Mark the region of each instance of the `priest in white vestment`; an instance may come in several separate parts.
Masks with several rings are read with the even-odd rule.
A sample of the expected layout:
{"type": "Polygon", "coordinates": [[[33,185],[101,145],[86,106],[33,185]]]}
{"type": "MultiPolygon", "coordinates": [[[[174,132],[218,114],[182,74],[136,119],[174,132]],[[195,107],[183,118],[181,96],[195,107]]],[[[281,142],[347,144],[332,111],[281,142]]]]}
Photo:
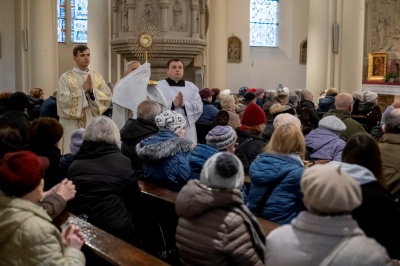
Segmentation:
{"type": "Polygon", "coordinates": [[[181,114],[186,118],[185,139],[192,141],[195,144],[197,144],[197,136],[195,123],[203,112],[203,106],[197,86],[191,82],[182,79],[184,71],[182,62],[178,59],[173,59],[168,62],[168,67],[167,71],[168,79],[157,81],[157,86],[162,92],[167,100],[168,106],[170,109],[181,114]]]}
{"type": "Polygon", "coordinates": [[[96,117],[102,115],[111,104],[112,93],[101,75],[88,68],[90,61],[90,51],[88,47],[84,45],[77,45],[73,51],[73,58],[76,64],[73,70],[68,71],[60,76],[57,97],[57,113],[59,117],[59,121],[63,127],[64,131],[63,137],[60,141],[61,154],[65,154],[70,152],[70,140],[72,132],[79,128],[85,128],[92,117],[96,117]]]}
{"type": "Polygon", "coordinates": [[[149,80],[151,71],[149,62],[142,65],[136,60],[133,64],[132,61],[127,63],[125,70],[126,76],[122,79],[114,86],[113,100],[113,112],[112,119],[116,124],[119,130],[123,127],[128,119],[137,117],[137,106],[143,101],[149,99],[159,103],[162,111],[168,110],[167,102],[162,92],[153,84],[149,84],[149,80]],[[139,66],[133,69],[128,66],[139,66]],[[132,71],[127,71],[128,68],[132,71]]]}

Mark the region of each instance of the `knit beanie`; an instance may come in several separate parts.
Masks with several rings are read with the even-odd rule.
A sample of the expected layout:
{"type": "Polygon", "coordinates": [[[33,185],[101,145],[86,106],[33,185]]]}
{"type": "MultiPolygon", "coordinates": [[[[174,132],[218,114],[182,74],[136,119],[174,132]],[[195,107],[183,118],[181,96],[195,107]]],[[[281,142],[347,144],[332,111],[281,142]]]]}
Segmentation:
{"type": "Polygon", "coordinates": [[[287,113],[283,113],[278,115],[274,118],[273,125],[275,129],[282,125],[286,124],[290,124],[289,123],[294,125],[300,129],[301,127],[301,122],[298,118],[293,115],[287,113]]]}
{"type": "Polygon", "coordinates": [[[159,129],[167,130],[176,134],[177,134],[184,128],[186,124],[186,120],[182,115],[171,110],[168,110],[156,116],[155,120],[156,124],[159,129]]]}
{"type": "Polygon", "coordinates": [[[49,160],[45,157],[38,156],[30,151],[22,151],[18,152],[13,152],[5,154],[2,160],[0,160],[0,190],[4,192],[6,195],[11,196],[20,197],[25,195],[35,189],[40,183],[44,176],[45,171],[49,165],[49,160]]]}
{"type": "Polygon", "coordinates": [[[246,92],[245,96],[244,94],[244,99],[248,100],[246,101],[251,101],[256,98],[256,97],[255,93],[251,92],[246,92]]]}
{"type": "Polygon", "coordinates": [[[25,93],[17,91],[11,95],[9,101],[10,105],[10,109],[24,111],[24,109],[28,107],[29,105],[29,99],[27,95],[25,93]]]}
{"type": "Polygon", "coordinates": [[[83,142],[83,134],[84,130],[83,128],[79,128],[79,129],[74,130],[71,135],[70,150],[71,154],[75,155],[79,150],[83,142]]]}
{"type": "Polygon", "coordinates": [[[205,138],[206,140],[206,144],[218,150],[223,150],[225,149],[233,143],[236,143],[237,137],[236,131],[230,126],[216,126],[210,131],[208,133],[205,138]]]}
{"type": "Polygon", "coordinates": [[[302,176],[301,183],[301,190],[304,196],[305,201],[314,209],[320,212],[327,213],[341,213],[350,212],[359,206],[362,201],[362,195],[360,185],[348,174],[344,170],[337,166],[328,164],[324,165],[316,165],[305,170],[302,176]]]}
{"type": "Polygon", "coordinates": [[[255,92],[256,96],[259,96],[265,93],[265,90],[262,88],[257,88],[256,90],[256,94],[255,92]]]}
{"type": "Polygon", "coordinates": [[[219,152],[209,158],[205,163],[201,172],[200,178],[200,182],[205,185],[211,188],[226,189],[239,189],[243,186],[244,180],[244,171],[242,163],[234,154],[226,152],[219,152]]]}
{"type": "Polygon", "coordinates": [[[365,96],[365,97],[366,102],[371,102],[377,98],[378,96],[378,94],[374,92],[368,92],[365,96]]]}
{"type": "Polygon", "coordinates": [[[246,93],[248,89],[248,87],[244,87],[246,86],[242,87],[239,89],[238,95],[239,95],[243,96],[245,93],[246,95],[246,93]]]}
{"type": "Polygon", "coordinates": [[[266,123],[266,116],[264,112],[259,106],[254,103],[249,103],[245,109],[243,113],[241,124],[246,126],[250,126],[264,124],[266,123]]]}
{"type": "Polygon", "coordinates": [[[220,90],[218,88],[214,88],[210,90],[214,93],[215,98],[216,97],[220,94],[220,90]]]}

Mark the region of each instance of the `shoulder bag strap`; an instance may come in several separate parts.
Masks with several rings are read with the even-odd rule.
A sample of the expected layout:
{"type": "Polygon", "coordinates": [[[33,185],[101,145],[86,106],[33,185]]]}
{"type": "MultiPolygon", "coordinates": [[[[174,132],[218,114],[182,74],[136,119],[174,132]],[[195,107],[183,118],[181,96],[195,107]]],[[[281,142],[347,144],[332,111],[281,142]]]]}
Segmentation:
{"type": "Polygon", "coordinates": [[[272,193],[278,184],[283,180],[284,176],[275,180],[270,184],[268,186],[262,197],[258,203],[254,211],[254,212],[257,216],[262,213],[262,211],[272,193]]]}
{"type": "Polygon", "coordinates": [[[348,243],[351,239],[352,238],[351,236],[343,239],[336,246],[321,263],[320,266],[326,266],[330,265],[331,262],[335,259],[337,255],[348,243]]]}

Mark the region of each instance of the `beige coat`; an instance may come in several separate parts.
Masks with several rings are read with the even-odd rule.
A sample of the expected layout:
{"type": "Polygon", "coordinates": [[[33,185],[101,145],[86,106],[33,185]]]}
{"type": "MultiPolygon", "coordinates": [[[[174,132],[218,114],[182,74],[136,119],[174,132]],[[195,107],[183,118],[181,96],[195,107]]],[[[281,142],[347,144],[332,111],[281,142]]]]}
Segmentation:
{"type": "Polygon", "coordinates": [[[0,265],[36,265],[85,265],[85,258],[82,252],[77,249],[63,246],[59,230],[55,226],[51,224],[51,219],[48,215],[45,210],[31,202],[18,198],[11,198],[6,196],[0,192],[0,265]]]}
{"type": "Polygon", "coordinates": [[[228,124],[230,126],[234,129],[235,129],[241,126],[240,118],[238,114],[237,114],[230,108],[224,108],[221,110],[226,111],[227,111],[229,115],[229,119],[228,124]]]}
{"type": "Polygon", "coordinates": [[[392,195],[396,196],[400,196],[400,156],[399,158],[400,150],[400,134],[392,134],[384,134],[378,144],[380,150],[382,162],[383,174],[384,179],[388,189],[392,195]]]}
{"type": "Polygon", "coordinates": [[[179,192],[176,203],[176,210],[179,217],[178,225],[176,233],[176,243],[180,253],[181,259],[184,265],[211,265],[215,266],[232,265],[263,265],[260,255],[255,250],[250,231],[242,216],[232,211],[222,208],[222,206],[230,204],[243,204],[242,196],[239,190],[212,190],[203,185],[197,180],[192,180],[179,192]]]}

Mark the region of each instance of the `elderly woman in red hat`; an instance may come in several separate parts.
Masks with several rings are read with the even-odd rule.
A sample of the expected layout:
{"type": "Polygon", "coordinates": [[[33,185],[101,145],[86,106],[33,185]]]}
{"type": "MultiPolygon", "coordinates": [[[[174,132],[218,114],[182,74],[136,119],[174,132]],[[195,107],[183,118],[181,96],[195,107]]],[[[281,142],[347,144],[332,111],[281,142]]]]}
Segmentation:
{"type": "Polygon", "coordinates": [[[7,153],[0,162],[0,256],[2,265],[85,265],[85,258],[83,254],[80,250],[84,242],[84,237],[79,228],[73,225],[69,225],[60,235],[58,228],[51,224],[51,217],[37,204],[43,197],[44,178],[43,180],[44,173],[49,164],[49,160],[44,157],[39,157],[29,151],[23,151],[19,152],[7,153]]]}

